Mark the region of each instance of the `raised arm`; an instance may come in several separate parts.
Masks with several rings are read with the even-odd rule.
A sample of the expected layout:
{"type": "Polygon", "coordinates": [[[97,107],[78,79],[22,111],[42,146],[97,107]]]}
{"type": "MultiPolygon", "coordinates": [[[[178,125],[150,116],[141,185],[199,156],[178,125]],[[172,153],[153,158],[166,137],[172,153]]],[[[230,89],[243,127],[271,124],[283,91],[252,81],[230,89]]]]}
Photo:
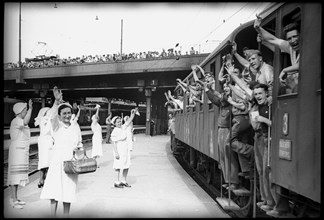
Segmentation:
{"type": "Polygon", "coordinates": [[[129,125],[132,121],[134,118],[135,114],[138,109],[137,106],[136,108],[131,110],[131,112],[130,116],[126,122],[125,123],[126,126],[130,126],[129,125]]]}
{"type": "Polygon", "coordinates": [[[218,79],[220,82],[224,82],[226,79],[224,76],[224,70],[225,62],[223,62],[221,68],[219,72],[218,79]]]}
{"type": "Polygon", "coordinates": [[[274,52],[275,50],[275,48],[273,44],[269,43],[269,42],[264,40],[262,36],[259,34],[257,36],[257,42],[262,44],[272,51],[274,52]]]}
{"type": "Polygon", "coordinates": [[[182,85],[179,81],[177,84],[181,87],[184,93],[186,93],[187,89],[187,88],[183,86],[183,83],[182,85]]]}
{"type": "Polygon", "coordinates": [[[111,114],[110,113],[106,119],[106,124],[108,124],[110,122],[111,118],[111,114]]]}
{"type": "Polygon", "coordinates": [[[232,52],[240,64],[247,68],[248,68],[250,64],[249,64],[248,60],[247,60],[237,53],[237,46],[236,42],[233,41],[232,44],[232,52]]]}
{"type": "Polygon", "coordinates": [[[228,96],[228,97],[227,101],[233,106],[239,109],[244,110],[245,110],[245,105],[243,103],[239,103],[234,101],[231,96],[228,96]]]}
{"type": "Polygon", "coordinates": [[[58,126],[58,105],[62,102],[63,98],[63,94],[61,90],[57,89],[59,88],[55,86],[53,89],[53,93],[55,100],[52,107],[49,111],[50,111],[50,117],[53,131],[54,129],[55,131],[58,126]]]}
{"type": "Polygon", "coordinates": [[[245,80],[243,80],[239,78],[233,73],[234,67],[225,67],[225,68],[231,77],[240,88],[244,90],[246,94],[248,99],[252,99],[252,90],[248,87],[244,81],[245,80]]]}
{"type": "Polygon", "coordinates": [[[33,103],[31,99],[28,101],[28,110],[26,115],[24,119],[23,118],[24,125],[28,125],[30,120],[33,107],[32,105],[33,103]]]}
{"type": "Polygon", "coordinates": [[[228,85],[231,90],[240,98],[244,100],[246,100],[247,96],[246,97],[245,93],[241,92],[243,91],[234,86],[230,84],[228,85]]]}
{"type": "Polygon", "coordinates": [[[204,77],[205,77],[204,70],[198,65],[192,65],[191,67],[193,75],[194,80],[195,82],[199,80],[199,79],[196,72],[196,68],[199,68],[203,76],[204,77]]]}
{"type": "Polygon", "coordinates": [[[262,18],[257,15],[255,16],[257,17],[254,23],[254,27],[255,29],[261,36],[265,41],[276,46],[280,47],[280,46],[284,40],[278,38],[267,31],[261,27],[262,18]]]}

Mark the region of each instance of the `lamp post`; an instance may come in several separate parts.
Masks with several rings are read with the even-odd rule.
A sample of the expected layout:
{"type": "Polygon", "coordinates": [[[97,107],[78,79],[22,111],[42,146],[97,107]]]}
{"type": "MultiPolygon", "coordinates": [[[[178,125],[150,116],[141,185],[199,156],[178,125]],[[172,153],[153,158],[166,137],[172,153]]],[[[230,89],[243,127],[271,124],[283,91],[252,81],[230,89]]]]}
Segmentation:
{"type": "Polygon", "coordinates": [[[21,1],[19,4],[19,68],[21,68],[21,1]]]}
{"type": "Polygon", "coordinates": [[[123,19],[121,19],[121,45],[120,54],[122,57],[122,49],[123,35],[123,19]]]}

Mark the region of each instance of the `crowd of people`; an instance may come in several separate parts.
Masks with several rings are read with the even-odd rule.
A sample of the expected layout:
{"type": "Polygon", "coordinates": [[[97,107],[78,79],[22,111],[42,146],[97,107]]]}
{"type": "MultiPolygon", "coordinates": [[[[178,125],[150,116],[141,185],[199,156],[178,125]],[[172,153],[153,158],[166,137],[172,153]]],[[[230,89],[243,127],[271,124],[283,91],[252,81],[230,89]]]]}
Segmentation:
{"type": "MultiPolygon", "coordinates": [[[[184,109],[184,93],[188,99],[186,108],[194,108],[196,104],[203,101],[202,97],[206,94],[209,101],[219,107],[220,112],[218,116],[218,144],[220,155],[220,165],[225,183],[222,187],[234,190],[239,188],[239,175],[250,177],[254,175],[254,165],[259,175],[259,185],[260,199],[256,204],[269,215],[277,217],[289,211],[288,201],[279,192],[284,189],[271,184],[270,156],[268,150],[270,143],[272,120],[271,107],[272,101],[274,74],[273,67],[264,61],[260,50],[244,47],[242,56],[237,53],[237,44],[232,41],[232,51],[223,57],[223,61],[218,76],[218,80],[221,85],[222,91],[215,90],[215,80],[212,73],[206,72],[200,67],[196,65],[192,66],[193,81],[184,82],[177,78],[177,82],[182,91],[175,98],[169,90],[165,95],[167,100],[165,104],[171,111],[169,118],[169,130],[171,134],[171,142],[175,147],[174,138],[175,131],[173,113],[184,109]],[[198,78],[196,72],[198,67],[203,77],[198,78]],[[238,63],[234,61],[235,56],[238,63]],[[240,68],[238,62],[244,69],[240,68]]],[[[280,39],[274,36],[261,27],[261,18],[257,17],[254,24],[255,29],[258,33],[257,40],[273,51],[276,46],[283,52],[290,54],[292,66],[284,67],[279,75],[280,89],[285,94],[293,93],[298,91],[299,47],[299,27],[296,23],[288,25],[284,28],[286,39],[280,39]]]]}
{"type": "MultiPolygon", "coordinates": [[[[63,92],[54,86],[53,93],[55,100],[53,106],[41,108],[35,120],[35,126],[40,126],[40,134],[38,138],[38,170],[40,170],[40,176],[38,186],[41,190],[40,199],[46,199],[50,200],[50,212],[52,217],[56,217],[58,202],[63,202],[63,213],[65,217],[69,216],[71,204],[76,198],[76,192],[78,181],[78,174],[68,174],[64,172],[64,161],[70,160],[78,151],[85,151],[82,141],[81,129],[77,121],[80,114],[80,107],[77,105],[77,114],[73,113],[73,107],[67,102],[63,101],[63,92]]],[[[109,143],[113,143],[113,155],[114,160],[113,167],[116,170],[117,178],[114,186],[118,188],[131,187],[127,182],[127,176],[131,163],[130,162],[134,139],[133,134],[133,120],[135,115],[139,115],[138,108],[132,109],[130,116],[124,116],[124,122],[120,116],[116,116],[111,119],[111,114],[106,118],[107,128],[106,140],[103,140],[102,133],[102,129],[99,123],[99,113],[100,105],[97,104],[95,114],[90,118],[92,119],[91,128],[93,133],[92,140],[91,157],[97,159],[103,155],[103,142],[109,143]],[[119,173],[122,172],[122,180],[119,182],[119,173]]],[[[10,136],[11,142],[9,148],[7,185],[10,186],[11,192],[10,204],[13,208],[22,209],[27,203],[18,199],[18,185],[25,187],[29,180],[28,174],[29,168],[29,159],[30,129],[28,125],[32,112],[33,104],[31,99],[28,103],[18,102],[13,106],[13,110],[16,116],[12,121],[10,127],[10,136]]]]}
{"type": "MultiPolygon", "coordinates": [[[[131,60],[146,59],[155,59],[167,57],[181,57],[179,56],[198,54],[198,52],[192,47],[190,51],[186,51],[183,55],[180,50],[176,50],[172,48],[167,50],[163,49],[162,48],[162,52],[155,51],[151,51],[135,53],[123,54],[118,53],[112,54],[94,55],[84,55],[80,57],[72,58],[70,57],[61,59],[59,55],[55,56],[46,57],[38,59],[27,59],[21,63],[21,68],[38,68],[58,66],[74,64],[95,63],[114,62],[131,60]]],[[[4,69],[12,69],[19,68],[19,63],[10,62],[4,64],[4,69]]]]}

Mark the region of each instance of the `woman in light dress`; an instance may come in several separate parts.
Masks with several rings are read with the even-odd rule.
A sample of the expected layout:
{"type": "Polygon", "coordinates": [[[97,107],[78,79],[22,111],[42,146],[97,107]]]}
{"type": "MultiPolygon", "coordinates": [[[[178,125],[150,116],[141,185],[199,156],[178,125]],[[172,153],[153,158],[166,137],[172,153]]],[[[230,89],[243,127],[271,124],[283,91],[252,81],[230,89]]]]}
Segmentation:
{"type": "Polygon", "coordinates": [[[93,133],[92,140],[92,156],[93,158],[97,158],[103,155],[102,144],[103,139],[102,136],[102,129],[99,123],[98,124],[99,118],[99,113],[100,105],[96,105],[96,113],[92,116],[92,120],[91,127],[93,133]]]}
{"type": "Polygon", "coordinates": [[[128,121],[129,117],[128,115],[124,117],[124,123],[126,128],[127,136],[127,142],[129,150],[132,151],[133,149],[133,143],[134,139],[133,134],[133,123],[132,121],[128,124],[125,123],[128,121]]]}
{"type": "Polygon", "coordinates": [[[53,140],[51,132],[51,128],[50,117],[51,112],[49,107],[43,107],[39,112],[37,117],[35,119],[34,125],[40,127],[40,134],[38,138],[38,169],[40,172],[40,179],[38,185],[39,188],[43,187],[47,172],[49,165],[49,163],[53,146],[53,140]]]}
{"type": "Polygon", "coordinates": [[[113,151],[114,159],[113,168],[115,169],[116,173],[116,179],[117,179],[114,184],[115,187],[120,188],[127,187],[131,187],[127,182],[126,178],[127,178],[128,171],[131,164],[130,157],[130,149],[128,144],[127,135],[127,131],[126,129],[132,121],[134,117],[137,110],[138,109],[132,109],[131,114],[128,120],[122,125],[122,118],[119,116],[115,116],[112,120],[112,122],[115,126],[114,130],[113,130],[111,135],[111,139],[114,145],[113,146],[113,151]],[[122,169],[122,179],[120,182],[120,172],[122,169]]]}
{"type": "Polygon", "coordinates": [[[71,203],[76,200],[76,191],[78,179],[78,174],[65,174],[64,169],[63,162],[72,158],[75,150],[83,148],[80,130],[76,128],[76,124],[71,124],[72,106],[68,103],[62,103],[62,92],[55,86],[53,90],[55,102],[52,108],[51,120],[53,132],[54,143],[52,156],[49,167],[45,183],[40,196],[41,199],[50,199],[51,211],[52,217],[56,217],[57,207],[59,201],[63,202],[63,211],[64,217],[68,217],[70,210],[71,203]]]}
{"type": "Polygon", "coordinates": [[[18,185],[22,186],[26,186],[29,181],[28,177],[29,165],[29,157],[30,135],[30,129],[28,125],[31,116],[32,110],[32,100],[29,100],[28,105],[28,111],[27,108],[27,103],[19,102],[13,106],[13,110],[16,116],[11,122],[10,127],[10,137],[11,141],[9,146],[8,165],[8,172],[7,185],[10,186],[11,192],[10,204],[14,208],[22,209],[26,202],[22,201],[17,198],[18,185]]]}

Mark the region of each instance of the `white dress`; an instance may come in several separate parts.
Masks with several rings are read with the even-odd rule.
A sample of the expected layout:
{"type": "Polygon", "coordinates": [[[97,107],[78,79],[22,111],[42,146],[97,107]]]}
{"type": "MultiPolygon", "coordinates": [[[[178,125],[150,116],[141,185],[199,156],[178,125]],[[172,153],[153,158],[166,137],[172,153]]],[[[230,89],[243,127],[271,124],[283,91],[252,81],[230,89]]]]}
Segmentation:
{"type": "Polygon", "coordinates": [[[93,133],[92,140],[92,157],[98,156],[102,156],[103,155],[102,144],[102,129],[99,123],[95,122],[92,122],[91,127],[93,133]]]}
{"type": "Polygon", "coordinates": [[[75,123],[73,123],[69,126],[67,126],[61,122],[58,123],[58,128],[53,130],[53,137],[54,141],[53,152],[48,171],[45,183],[42,190],[40,197],[42,199],[53,199],[59,201],[71,203],[76,200],[76,190],[78,179],[78,174],[67,174],[64,172],[63,161],[70,160],[73,156],[73,151],[78,145],[82,140],[80,139],[81,135],[79,129],[77,128],[75,123]]]}
{"type": "Polygon", "coordinates": [[[39,157],[38,164],[38,170],[49,167],[49,163],[51,156],[53,148],[53,140],[51,132],[51,125],[50,118],[46,116],[41,119],[39,126],[40,128],[40,134],[38,138],[38,159],[39,157]]]}
{"type": "Polygon", "coordinates": [[[125,126],[126,128],[127,138],[128,149],[131,150],[133,150],[133,133],[132,131],[133,127],[133,123],[132,122],[126,127],[126,124],[125,126]]]}
{"type": "Polygon", "coordinates": [[[8,165],[8,172],[7,185],[18,185],[25,186],[29,181],[28,177],[29,163],[29,157],[30,135],[30,129],[28,125],[24,125],[23,119],[19,117],[15,117],[11,122],[10,129],[10,137],[11,141],[9,146],[8,165]]]}
{"type": "Polygon", "coordinates": [[[120,158],[118,160],[116,159],[114,149],[113,152],[114,159],[113,168],[116,169],[127,169],[129,168],[131,164],[130,157],[130,151],[128,147],[127,137],[126,126],[122,125],[121,128],[115,127],[112,132],[111,136],[111,140],[117,145],[117,150],[119,154],[120,158]]]}

